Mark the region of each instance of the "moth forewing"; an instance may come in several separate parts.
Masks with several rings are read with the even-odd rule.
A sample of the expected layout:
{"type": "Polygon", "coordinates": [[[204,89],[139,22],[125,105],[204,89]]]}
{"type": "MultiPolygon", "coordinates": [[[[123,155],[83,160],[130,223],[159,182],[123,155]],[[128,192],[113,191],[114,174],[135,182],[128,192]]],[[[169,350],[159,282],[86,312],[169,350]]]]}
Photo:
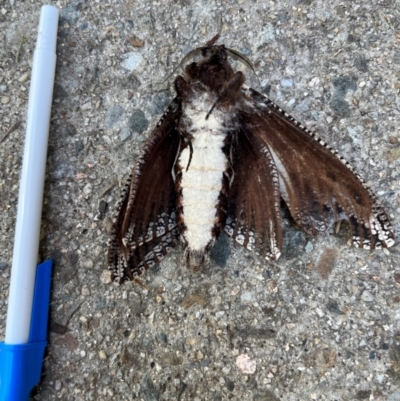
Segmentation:
{"type": "Polygon", "coordinates": [[[229,54],[248,63],[247,58],[232,50],[215,44],[217,37],[213,37],[200,51],[203,58],[186,66],[184,75],[175,79],[176,97],[146,142],[141,156],[134,167],[129,187],[119,204],[111,235],[108,260],[111,273],[115,281],[132,280],[165,256],[179,243],[184,247],[186,265],[195,271],[208,263],[210,250],[222,230],[248,249],[257,250],[269,261],[280,257],[282,246],[282,233],[280,217],[280,202],[283,197],[294,220],[303,230],[312,235],[325,231],[337,221],[344,219],[349,220],[353,245],[369,249],[393,246],[394,237],[387,215],[375,196],[344,159],[311,132],[263,95],[245,86],[242,71],[235,72],[228,61],[229,54]]]}

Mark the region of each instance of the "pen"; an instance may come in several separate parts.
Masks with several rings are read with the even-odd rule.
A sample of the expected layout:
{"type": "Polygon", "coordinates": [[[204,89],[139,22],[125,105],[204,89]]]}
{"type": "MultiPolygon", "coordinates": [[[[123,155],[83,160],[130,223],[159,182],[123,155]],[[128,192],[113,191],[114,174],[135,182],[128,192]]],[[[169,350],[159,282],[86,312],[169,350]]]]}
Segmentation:
{"type": "Polygon", "coordinates": [[[38,251],[48,137],[56,61],[56,50],[58,19],[58,9],[47,4],[41,8],[41,13],[36,46],[34,54],[30,88],[26,135],[18,201],[18,206],[7,316],[5,342],[0,344],[0,400],[27,401],[33,386],[39,381],[44,351],[47,344],[46,339],[52,264],[49,260],[37,266],[38,251]]]}

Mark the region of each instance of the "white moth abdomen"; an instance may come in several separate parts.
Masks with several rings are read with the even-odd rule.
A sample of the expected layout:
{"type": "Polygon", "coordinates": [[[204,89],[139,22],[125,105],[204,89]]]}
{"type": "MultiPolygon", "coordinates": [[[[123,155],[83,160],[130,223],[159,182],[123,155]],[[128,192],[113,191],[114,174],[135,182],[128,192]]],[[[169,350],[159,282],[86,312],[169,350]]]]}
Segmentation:
{"type": "Polygon", "coordinates": [[[207,112],[211,109],[212,103],[199,100],[183,110],[183,114],[187,131],[191,136],[191,150],[189,145],[181,152],[178,161],[182,174],[180,184],[182,196],[181,202],[184,224],[186,228],[182,235],[183,241],[187,246],[187,254],[192,253],[192,260],[188,262],[194,267],[202,262],[195,260],[207,257],[206,247],[214,240],[213,229],[217,222],[217,210],[219,203],[219,198],[222,187],[224,173],[227,169],[228,163],[227,158],[223,150],[226,133],[223,124],[223,118],[222,113],[215,109],[206,120],[207,112]]]}

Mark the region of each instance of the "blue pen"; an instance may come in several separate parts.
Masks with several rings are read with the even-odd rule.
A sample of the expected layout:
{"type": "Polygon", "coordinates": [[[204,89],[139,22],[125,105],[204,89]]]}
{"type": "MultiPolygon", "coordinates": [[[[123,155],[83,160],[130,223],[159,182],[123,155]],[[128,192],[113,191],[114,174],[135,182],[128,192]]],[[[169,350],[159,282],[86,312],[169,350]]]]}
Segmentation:
{"type": "Polygon", "coordinates": [[[14,243],[14,247],[6,327],[5,343],[0,343],[0,401],[28,401],[31,390],[39,382],[46,343],[52,264],[50,260],[36,266],[37,262],[47,149],[56,60],[56,48],[58,21],[58,9],[47,4],[41,10],[37,41],[34,55],[29,96],[27,127],[18,202],[18,209],[14,243]]]}

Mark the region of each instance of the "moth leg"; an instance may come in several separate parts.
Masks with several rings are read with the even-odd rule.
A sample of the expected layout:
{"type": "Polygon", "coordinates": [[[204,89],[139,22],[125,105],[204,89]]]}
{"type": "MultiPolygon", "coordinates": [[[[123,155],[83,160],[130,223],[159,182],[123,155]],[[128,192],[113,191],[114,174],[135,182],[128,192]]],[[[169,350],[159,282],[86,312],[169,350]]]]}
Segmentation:
{"type": "Polygon", "coordinates": [[[149,291],[149,288],[144,284],[142,282],[138,277],[135,277],[133,280],[133,281],[144,289],[148,291],[149,291]]]}
{"type": "Polygon", "coordinates": [[[192,158],[193,152],[193,147],[191,139],[189,139],[188,142],[189,147],[190,151],[189,159],[188,162],[187,166],[186,171],[188,171],[192,158]]]}
{"type": "Polygon", "coordinates": [[[175,169],[176,163],[179,157],[180,151],[181,153],[180,147],[181,149],[181,139],[180,137],[179,143],[176,154],[175,158],[171,171],[172,178],[174,183],[176,182],[176,174],[175,169]]]}
{"type": "Polygon", "coordinates": [[[338,220],[335,225],[335,234],[338,234],[340,230],[342,220],[338,220]]]}
{"type": "Polygon", "coordinates": [[[207,114],[206,119],[207,120],[209,116],[218,104],[234,104],[236,101],[240,92],[241,87],[245,81],[245,78],[242,72],[238,71],[233,76],[230,81],[226,82],[222,90],[207,114]]]}

